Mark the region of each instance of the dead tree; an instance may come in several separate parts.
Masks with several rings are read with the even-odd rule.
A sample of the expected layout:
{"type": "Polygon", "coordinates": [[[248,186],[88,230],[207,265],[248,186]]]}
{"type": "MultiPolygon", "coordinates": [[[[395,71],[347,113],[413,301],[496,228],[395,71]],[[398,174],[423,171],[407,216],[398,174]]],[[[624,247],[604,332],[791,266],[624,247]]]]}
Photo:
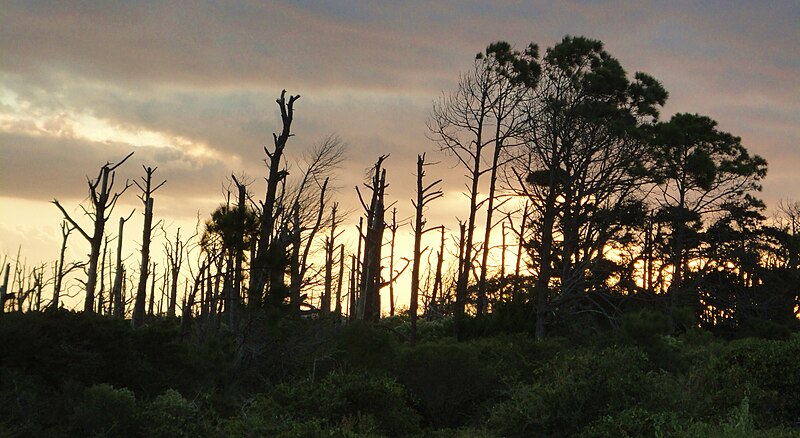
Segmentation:
{"type": "Polygon", "coordinates": [[[319,202],[316,211],[316,217],[313,224],[309,228],[303,244],[303,238],[301,234],[306,231],[299,219],[299,203],[297,203],[296,213],[298,217],[295,224],[296,230],[296,237],[295,244],[298,251],[295,255],[293,250],[293,259],[291,263],[297,265],[297,278],[293,277],[291,287],[291,297],[292,307],[294,312],[299,312],[302,304],[305,300],[306,296],[301,294],[301,290],[305,281],[310,266],[308,262],[308,258],[316,235],[320,230],[324,213],[326,200],[326,192],[329,181],[329,178],[325,178],[319,189],[319,202]],[[299,251],[302,246],[302,254],[299,251]]]}
{"type": "MultiPolygon", "coordinates": [[[[439,250],[437,253],[436,270],[435,268],[434,283],[432,289],[432,293],[429,306],[437,306],[437,296],[444,297],[442,273],[445,248],[445,229],[442,225],[440,229],[441,232],[440,237],[440,245],[439,250]]],[[[430,308],[426,309],[426,313],[430,313],[430,308]]]]}
{"type": "MultiPolygon", "coordinates": [[[[109,239],[107,235],[104,238],[104,242],[102,252],[102,256],[99,267],[100,277],[100,287],[98,295],[98,314],[103,314],[104,311],[107,315],[112,313],[113,299],[108,299],[108,309],[103,309],[104,301],[104,297],[106,273],[106,261],[108,253],[108,249],[109,239]]],[[[111,264],[109,263],[107,273],[109,278],[112,277],[111,264]]]]}
{"type": "Polygon", "coordinates": [[[170,286],[170,291],[168,299],[167,315],[170,319],[176,317],[177,293],[178,281],[181,268],[184,260],[185,248],[185,243],[180,236],[180,228],[177,229],[174,245],[168,240],[164,245],[165,252],[167,257],[168,269],[171,281],[170,286]]]}
{"type": "Polygon", "coordinates": [[[339,248],[339,270],[336,294],[335,312],[335,316],[337,323],[341,321],[342,313],[342,290],[344,279],[345,254],[344,249],[344,245],[340,243],[339,248]]]}
{"type": "MultiPolygon", "coordinates": [[[[232,311],[232,317],[236,318],[236,311],[242,299],[243,265],[244,255],[244,240],[246,229],[246,216],[247,212],[246,203],[247,196],[245,184],[239,182],[233,174],[231,176],[237,188],[237,208],[236,213],[237,225],[234,231],[234,258],[232,296],[230,302],[233,306],[232,311]]],[[[191,300],[194,301],[194,296],[191,300]]]]}
{"type": "MultiPolygon", "coordinates": [[[[274,149],[271,153],[265,146],[264,150],[268,159],[269,169],[265,199],[262,205],[262,212],[256,256],[252,266],[249,302],[256,306],[261,304],[265,287],[269,279],[277,276],[270,271],[280,267],[271,266],[275,263],[271,258],[270,246],[274,230],[276,215],[276,198],[278,187],[288,174],[282,167],[281,159],[288,140],[291,135],[291,125],[293,118],[293,106],[299,95],[292,96],[286,101],[286,90],[282,90],[280,97],[276,101],[280,109],[282,124],[281,134],[273,134],[274,149]]],[[[278,285],[270,285],[271,289],[278,285]]]]}
{"type": "Polygon", "coordinates": [[[356,189],[358,196],[367,218],[367,229],[364,238],[364,251],[362,265],[362,272],[360,288],[360,296],[358,310],[360,319],[372,321],[377,321],[380,316],[381,259],[383,236],[386,225],[384,217],[385,213],[384,195],[386,187],[386,171],[382,166],[383,162],[389,155],[382,155],[378,159],[372,171],[371,182],[365,185],[372,192],[369,207],[365,202],[357,186],[356,189]]]}
{"type": "Polygon", "coordinates": [[[145,173],[145,177],[142,177],[142,184],[136,181],[133,181],[142,192],[139,198],[145,206],[144,217],[143,237],[142,241],[140,273],[132,318],[132,324],[135,329],[142,325],[144,319],[147,285],[147,281],[149,274],[148,270],[150,265],[149,255],[152,229],[153,209],[154,200],[152,194],[159,188],[166,183],[166,179],[154,187],[152,185],[152,176],[157,169],[143,166],[145,173]]]}
{"type": "Polygon", "coordinates": [[[411,321],[412,339],[416,337],[416,329],[419,294],[419,278],[421,257],[423,252],[421,245],[423,234],[429,231],[440,228],[425,228],[426,222],[423,216],[425,208],[430,202],[443,196],[443,193],[439,186],[442,181],[441,179],[434,181],[426,186],[423,181],[425,174],[425,166],[434,164],[436,163],[425,163],[425,153],[417,157],[416,199],[411,201],[415,209],[415,216],[414,223],[412,227],[414,234],[414,242],[410,305],[409,310],[411,317],[411,321]]]}
{"type": "MultiPolygon", "coordinates": [[[[523,256],[524,245],[527,222],[530,214],[528,201],[526,201],[524,205],[523,212],[518,232],[517,233],[517,256],[515,264],[514,277],[514,284],[513,293],[516,295],[519,291],[519,287],[521,283],[520,277],[521,273],[521,263],[523,256]]],[[[513,223],[511,223],[512,231],[513,229],[513,223]]]]}
{"type": "Polygon", "coordinates": [[[115,180],[115,170],[134,154],[132,152],[116,164],[107,163],[102,166],[96,179],[87,181],[92,203],[92,211],[83,208],[85,214],[93,219],[93,232],[90,236],[67,212],[55,198],[52,203],[61,211],[67,221],[69,221],[90,244],[91,250],[89,258],[89,267],[87,272],[86,295],[84,306],[84,312],[94,312],[94,306],[98,264],[106,223],[119,197],[130,187],[130,183],[126,183],[125,187],[117,193],[112,193],[115,180]]]}
{"type": "MultiPolygon", "coordinates": [[[[322,314],[326,314],[330,312],[333,286],[333,266],[335,262],[335,250],[337,249],[336,240],[342,233],[341,231],[337,233],[337,219],[338,203],[333,203],[331,210],[331,217],[329,233],[325,240],[325,276],[323,293],[320,300],[320,309],[322,314]]],[[[339,299],[341,282],[341,276],[338,281],[340,285],[337,289],[337,300],[339,299]]],[[[341,310],[341,304],[337,302],[337,309],[341,310]]],[[[340,259],[340,272],[341,270],[342,262],[340,259]]]]}
{"type": "Polygon", "coordinates": [[[148,311],[147,313],[151,318],[154,314],[154,309],[155,293],[156,289],[155,286],[157,274],[156,276],[156,269],[157,265],[154,261],[151,266],[150,270],[151,274],[151,291],[148,306],[148,311]]]}
{"type": "Polygon", "coordinates": [[[357,314],[356,310],[357,304],[357,256],[351,253],[351,264],[349,281],[348,304],[348,320],[355,320],[357,314]]]}
{"type": "Polygon", "coordinates": [[[54,309],[58,309],[60,304],[60,293],[65,272],[64,268],[65,254],[67,246],[68,237],[74,229],[68,222],[62,221],[61,227],[62,237],[62,243],[58,262],[56,268],[53,296],[51,303],[51,307],[54,309]]]}
{"type": "Polygon", "coordinates": [[[111,298],[113,302],[114,316],[121,318],[124,317],[124,302],[122,294],[123,278],[124,269],[122,265],[122,252],[123,238],[124,224],[131,217],[132,213],[126,218],[120,217],[119,223],[117,252],[115,276],[111,298]]]}
{"type": "MultiPolygon", "coordinates": [[[[390,233],[390,244],[389,267],[390,276],[395,275],[394,265],[395,255],[395,248],[396,234],[399,227],[396,218],[396,208],[393,208],[392,213],[392,222],[388,226],[390,233]]],[[[394,316],[395,310],[394,281],[389,281],[389,302],[390,316],[394,316]]]]}
{"type": "Polygon", "coordinates": [[[10,267],[10,263],[5,263],[3,277],[3,281],[0,287],[0,315],[4,314],[6,301],[9,295],[8,290],[9,275],[10,267]]]}

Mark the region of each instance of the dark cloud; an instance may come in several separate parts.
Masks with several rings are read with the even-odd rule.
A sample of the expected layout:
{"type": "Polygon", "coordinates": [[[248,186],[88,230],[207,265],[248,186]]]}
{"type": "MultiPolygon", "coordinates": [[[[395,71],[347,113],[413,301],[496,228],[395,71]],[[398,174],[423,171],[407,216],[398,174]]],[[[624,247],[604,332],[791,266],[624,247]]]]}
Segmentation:
{"type": "Polygon", "coordinates": [[[234,170],[220,162],[192,157],[178,150],[152,147],[138,147],[117,143],[101,143],[72,138],[57,138],[19,134],[0,133],[0,160],[3,164],[3,170],[0,174],[0,196],[46,201],[56,198],[82,199],[88,196],[87,178],[95,178],[101,166],[108,162],[115,163],[134,151],[134,156],[118,169],[117,187],[123,186],[125,180],[139,178],[143,173],[142,165],[158,167],[157,176],[170,182],[160,192],[177,198],[207,198],[217,193],[222,180],[234,170]]]}

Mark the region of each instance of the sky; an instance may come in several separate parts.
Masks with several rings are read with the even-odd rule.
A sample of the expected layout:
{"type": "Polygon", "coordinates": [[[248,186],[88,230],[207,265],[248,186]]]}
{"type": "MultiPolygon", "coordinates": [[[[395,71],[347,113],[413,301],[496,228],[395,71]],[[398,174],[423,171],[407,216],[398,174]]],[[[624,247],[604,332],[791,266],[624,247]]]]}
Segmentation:
{"type": "MultiPolygon", "coordinates": [[[[356,209],[355,189],[377,156],[388,153],[388,198],[397,201],[398,217],[410,217],[415,155],[426,151],[435,161],[447,196],[429,211],[429,223],[454,223],[454,217],[466,217],[462,171],[428,139],[426,124],[433,100],[456,85],[459,74],[470,67],[475,54],[494,41],[505,40],[520,48],[532,42],[548,48],[568,34],[599,38],[629,73],[644,71],[659,79],[671,95],[661,117],[680,112],[702,113],[718,121],[720,129],[741,137],[745,147],[769,161],[762,197],[772,212],[779,200],[800,200],[800,13],[800,2],[790,1],[490,1],[254,1],[250,2],[128,1],[0,1],[0,257],[21,252],[31,264],[58,258],[60,213],[49,201],[56,198],[88,229],[89,223],[77,206],[87,198],[87,183],[104,163],[117,161],[132,151],[136,154],[119,170],[118,180],[143,176],[142,165],[158,167],[156,176],[168,181],[155,195],[155,212],[168,229],[193,226],[224,199],[224,182],[230,174],[245,175],[257,197],[263,197],[264,148],[281,127],[276,99],[282,90],[299,95],[289,148],[291,166],[315,143],[334,133],[348,144],[347,160],[335,183],[341,203],[356,209]]],[[[125,194],[111,222],[137,208],[127,232],[133,236],[128,251],[137,249],[142,207],[133,190],[125,194]]],[[[75,233],[69,252],[75,259],[84,258],[89,248],[75,233]]]]}

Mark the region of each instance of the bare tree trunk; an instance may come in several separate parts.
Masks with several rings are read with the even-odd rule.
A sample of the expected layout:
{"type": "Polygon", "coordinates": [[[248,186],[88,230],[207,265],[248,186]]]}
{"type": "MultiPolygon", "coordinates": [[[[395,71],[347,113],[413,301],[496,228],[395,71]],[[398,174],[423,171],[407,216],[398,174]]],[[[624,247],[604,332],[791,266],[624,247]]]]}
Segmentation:
{"type": "Polygon", "coordinates": [[[342,290],[344,279],[344,270],[345,260],[344,245],[340,243],[339,247],[340,251],[339,262],[339,272],[336,293],[335,313],[336,321],[339,322],[341,321],[342,313],[342,302],[341,298],[342,290]]]}
{"type": "Polygon", "coordinates": [[[462,260],[467,256],[468,252],[466,247],[467,243],[466,234],[466,224],[459,220],[459,269],[456,281],[454,317],[454,323],[455,335],[458,340],[462,340],[464,333],[464,326],[466,295],[466,290],[459,287],[461,283],[462,275],[466,275],[461,271],[465,266],[462,260]]]}
{"type": "MultiPolygon", "coordinates": [[[[318,209],[316,218],[314,223],[311,227],[305,240],[305,244],[303,248],[302,255],[298,255],[298,269],[296,282],[292,284],[292,296],[295,312],[299,313],[302,304],[305,302],[306,294],[300,294],[306,275],[308,268],[308,258],[317,233],[320,229],[325,208],[326,192],[329,178],[326,178],[320,188],[318,209]]],[[[298,217],[296,226],[299,234],[302,230],[302,226],[298,217]]],[[[296,244],[297,243],[299,249],[302,239],[298,233],[296,244]]]]}
{"type": "Polygon", "coordinates": [[[521,268],[521,263],[523,255],[523,248],[526,225],[529,213],[529,205],[527,201],[526,202],[523,209],[523,213],[519,229],[517,247],[517,258],[516,258],[514,274],[515,278],[515,282],[513,292],[516,295],[519,291],[521,268]]]}
{"type": "MultiPolygon", "coordinates": [[[[335,261],[335,253],[336,245],[335,241],[337,236],[336,231],[337,226],[336,219],[336,215],[338,207],[338,203],[334,203],[331,210],[331,220],[330,233],[325,242],[325,254],[326,258],[325,265],[325,277],[323,294],[320,301],[320,307],[322,314],[326,314],[330,312],[331,301],[333,286],[333,265],[335,261]]],[[[341,292],[339,288],[337,295],[341,292]]],[[[340,303],[337,304],[341,310],[340,303]]],[[[341,277],[339,282],[341,285],[341,277]]],[[[340,298],[337,296],[337,300],[340,298]]],[[[340,260],[340,265],[342,264],[340,260]]]]}
{"type": "Polygon", "coordinates": [[[431,304],[436,307],[437,303],[437,296],[441,297],[440,299],[444,298],[443,289],[443,281],[442,276],[443,262],[445,247],[445,230],[443,226],[441,227],[440,248],[437,254],[437,258],[433,289],[431,300],[431,304]]]}
{"type": "Polygon", "coordinates": [[[499,296],[499,300],[503,302],[505,287],[505,275],[506,253],[507,246],[506,243],[506,223],[504,220],[502,223],[501,246],[501,259],[499,277],[500,283],[499,296]]]}
{"type": "MultiPolygon", "coordinates": [[[[283,90],[277,102],[281,111],[282,129],[280,135],[273,134],[275,148],[271,153],[265,149],[269,162],[270,167],[267,179],[267,187],[265,199],[263,204],[259,238],[256,257],[252,262],[253,266],[252,270],[249,301],[254,305],[260,305],[264,289],[269,278],[276,278],[277,274],[269,272],[276,267],[271,266],[270,253],[272,252],[270,246],[275,223],[275,216],[274,211],[278,186],[288,173],[281,169],[281,159],[287,142],[291,134],[291,125],[293,118],[293,105],[300,95],[290,96],[287,104],[285,97],[287,90],[283,90]]],[[[277,285],[270,285],[271,289],[277,285]]]]}
{"type": "Polygon", "coordinates": [[[416,200],[412,201],[415,211],[415,217],[413,226],[414,238],[413,261],[412,270],[411,287],[410,308],[412,340],[416,339],[417,318],[419,297],[419,283],[420,265],[422,253],[421,242],[424,233],[431,230],[425,228],[426,222],[423,216],[424,209],[429,203],[438,198],[443,196],[443,192],[437,186],[443,181],[440,179],[426,186],[424,185],[423,180],[425,175],[424,168],[426,166],[425,159],[425,154],[417,156],[416,181],[417,185],[416,194],[416,200]]]}
{"type": "Polygon", "coordinates": [[[376,321],[380,318],[380,288],[382,283],[381,274],[381,252],[383,240],[383,233],[386,226],[384,217],[385,211],[384,197],[386,185],[386,170],[382,168],[382,163],[388,157],[384,155],[377,160],[373,171],[372,184],[366,186],[373,191],[369,207],[365,204],[358,190],[359,197],[367,215],[367,231],[364,242],[363,271],[361,282],[360,318],[365,320],[376,321]]]}
{"type": "Polygon", "coordinates": [[[298,315],[300,310],[300,293],[301,285],[300,260],[301,238],[301,226],[300,219],[299,204],[296,203],[293,207],[292,214],[293,219],[292,234],[292,248],[290,264],[290,300],[292,312],[298,315]]]}
{"type": "MultiPolygon", "coordinates": [[[[68,238],[73,228],[65,221],[62,221],[61,229],[62,233],[62,242],[54,285],[53,298],[50,306],[54,309],[58,309],[60,305],[60,292],[62,287],[64,272],[65,250],[66,252],[68,238]]],[[[102,298],[101,300],[100,299],[102,305],[102,298]]]]}
{"type": "Polygon", "coordinates": [[[156,286],[156,270],[157,264],[153,263],[150,270],[151,274],[151,291],[148,306],[148,311],[147,313],[151,318],[154,314],[154,305],[156,289],[155,284],[156,286]]]}
{"type": "Polygon", "coordinates": [[[140,327],[144,321],[147,284],[150,262],[149,258],[151,238],[154,200],[152,194],[167,181],[162,182],[155,187],[152,187],[152,176],[157,168],[143,167],[145,171],[146,176],[142,178],[144,187],[137,182],[135,183],[142,192],[140,198],[145,205],[143,235],[142,243],[140,273],[132,318],[132,324],[134,328],[140,327]]]}
{"type": "MultiPolygon", "coordinates": [[[[388,228],[389,228],[391,237],[390,240],[390,249],[389,268],[390,276],[394,275],[394,261],[395,247],[396,233],[399,226],[396,221],[396,208],[393,208],[392,213],[392,221],[388,228]]],[[[389,296],[390,316],[394,316],[395,310],[394,281],[389,281],[389,296]]]]}
{"type": "Polygon", "coordinates": [[[93,234],[91,236],[73,220],[57,200],[52,201],[65,217],[90,244],[91,249],[86,284],[86,296],[84,306],[84,312],[94,312],[95,293],[100,253],[106,223],[118,199],[130,185],[129,183],[118,193],[110,195],[114,184],[115,170],[134,154],[131,153],[115,165],[107,163],[102,167],[97,178],[88,182],[94,211],[92,215],[94,224],[93,234]]]}
{"type": "Polygon", "coordinates": [[[238,188],[237,211],[238,224],[234,250],[235,254],[234,271],[233,294],[234,306],[238,307],[242,299],[243,268],[244,252],[244,236],[246,224],[246,187],[234,179],[238,188]]]}
{"type": "Polygon", "coordinates": [[[169,265],[169,269],[171,276],[170,292],[167,310],[167,317],[172,318],[176,317],[177,294],[178,280],[183,259],[184,249],[184,244],[180,238],[180,229],[178,229],[176,233],[175,245],[172,247],[167,246],[167,253],[169,265]]]}
{"type": "Polygon", "coordinates": [[[117,252],[116,257],[116,265],[115,278],[112,291],[112,298],[114,305],[114,316],[119,317],[124,317],[124,309],[122,297],[122,283],[123,279],[122,274],[123,269],[122,266],[122,247],[125,218],[120,217],[119,223],[117,252]]]}
{"type": "Polygon", "coordinates": [[[36,296],[36,300],[35,309],[37,312],[41,310],[41,302],[43,283],[43,271],[44,267],[42,266],[39,271],[38,276],[34,273],[35,277],[36,296]]]}
{"type": "Polygon", "coordinates": [[[0,315],[2,315],[5,311],[6,300],[8,295],[9,274],[10,268],[10,264],[6,262],[3,277],[3,282],[0,288],[0,315]]]}
{"type": "Polygon", "coordinates": [[[356,255],[351,255],[351,265],[350,280],[348,298],[348,320],[352,321],[356,319],[357,309],[357,301],[358,303],[357,294],[357,261],[356,255]]]}

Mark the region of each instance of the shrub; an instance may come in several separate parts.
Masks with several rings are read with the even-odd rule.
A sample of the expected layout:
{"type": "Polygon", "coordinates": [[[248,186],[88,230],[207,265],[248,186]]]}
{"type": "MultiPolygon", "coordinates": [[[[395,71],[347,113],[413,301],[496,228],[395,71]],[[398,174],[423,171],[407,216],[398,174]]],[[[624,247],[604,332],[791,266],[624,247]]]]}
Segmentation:
{"type": "Polygon", "coordinates": [[[492,395],[499,383],[499,377],[486,365],[481,362],[478,349],[474,343],[457,343],[449,342],[426,343],[407,348],[401,355],[397,363],[397,371],[401,381],[414,395],[418,402],[421,411],[429,422],[438,426],[456,427],[466,423],[477,415],[479,409],[492,395]]]}
{"type": "Polygon", "coordinates": [[[295,436],[292,431],[310,429],[394,436],[404,436],[419,431],[420,418],[408,404],[405,389],[393,379],[360,372],[332,372],[316,384],[308,380],[289,382],[278,385],[268,393],[258,395],[253,403],[245,409],[241,417],[230,422],[226,430],[231,434],[239,436],[295,436]]]}
{"type": "Polygon", "coordinates": [[[123,388],[118,389],[108,384],[98,384],[87,388],[81,400],[76,406],[71,419],[71,430],[83,436],[109,437],[124,436],[134,436],[138,435],[136,419],[136,402],[134,394],[130,390],[123,388]]]}
{"type": "Polygon", "coordinates": [[[207,422],[207,415],[201,415],[200,409],[193,403],[174,390],[169,389],[146,404],[139,416],[144,434],[149,437],[186,437],[209,436],[210,431],[207,422]]]}
{"type": "Polygon", "coordinates": [[[759,425],[797,424],[800,408],[800,373],[798,369],[797,359],[800,355],[800,336],[786,341],[775,341],[755,339],[749,339],[732,342],[718,359],[705,368],[704,387],[708,395],[709,409],[723,412],[733,408],[735,402],[748,395],[750,401],[749,405],[759,425]]]}
{"type": "Polygon", "coordinates": [[[621,438],[650,437],[663,437],[676,436],[681,429],[685,425],[685,421],[680,418],[674,413],[655,413],[641,408],[636,407],[619,412],[603,416],[582,430],[580,436],[586,438],[594,438],[617,437],[621,438]]]}
{"type": "Polygon", "coordinates": [[[357,322],[347,325],[342,328],[338,342],[339,358],[348,365],[368,370],[386,369],[393,363],[396,355],[395,346],[387,328],[363,322],[357,322]]]}
{"type": "Polygon", "coordinates": [[[671,394],[660,394],[657,388],[662,385],[668,387],[670,382],[663,382],[666,376],[649,371],[650,365],[645,354],[640,349],[629,347],[612,347],[598,352],[586,351],[562,356],[551,361],[543,367],[533,384],[518,384],[510,386],[506,392],[506,399],[496,404],[491,410],[489,420],[490,428],[505,436],[565,435],[577,433],[585,426],[602,416],[616,413],[638,404],[644,407],[669,406],[671,394]]]}

